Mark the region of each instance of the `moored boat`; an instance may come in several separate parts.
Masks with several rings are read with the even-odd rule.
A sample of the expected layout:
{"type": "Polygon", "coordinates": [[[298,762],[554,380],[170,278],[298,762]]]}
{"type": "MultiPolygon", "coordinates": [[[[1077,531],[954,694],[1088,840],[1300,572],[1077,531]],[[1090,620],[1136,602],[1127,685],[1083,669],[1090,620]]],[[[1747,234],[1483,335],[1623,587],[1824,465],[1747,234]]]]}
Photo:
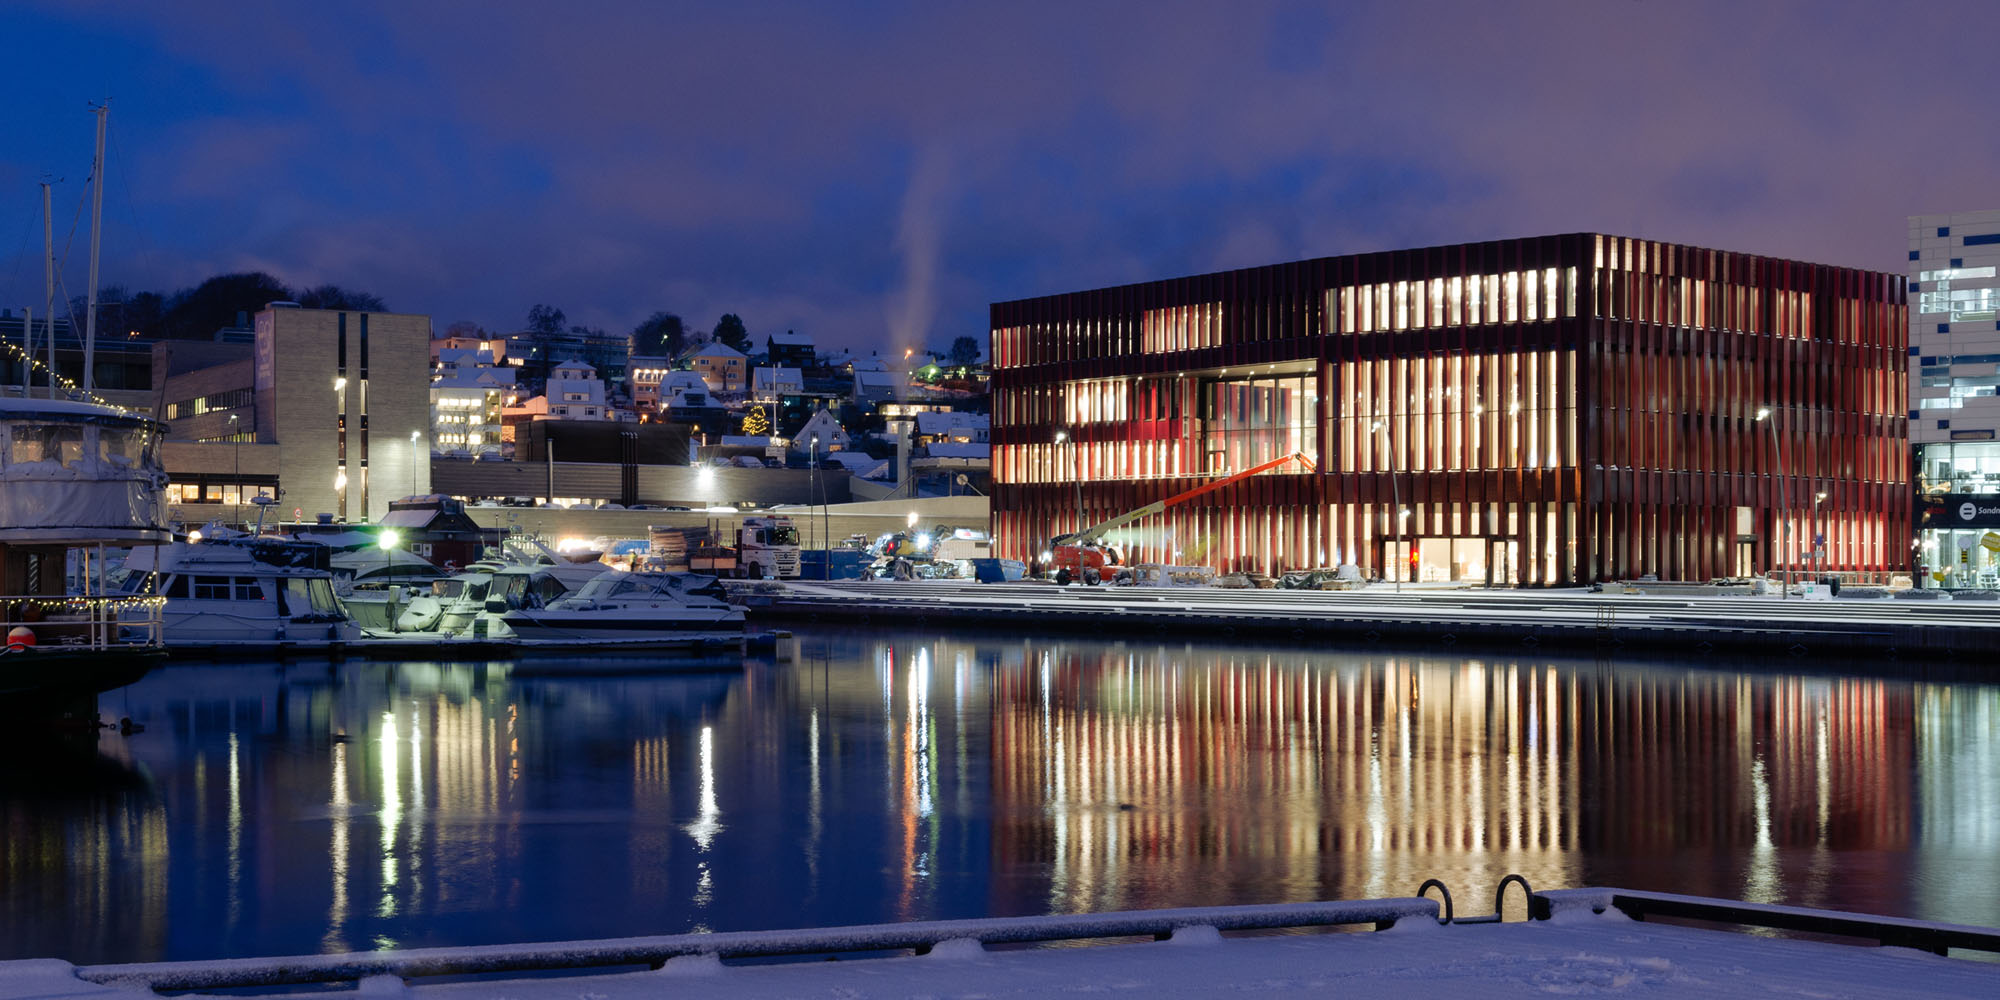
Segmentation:
{"type": "Polygon", "coordinates": [[[163,601],[153,594],[107,593],[108,550],[158,544],[170,539],[162,518],[161,492],[166,481],[154,449],[164,427],[152,419],[108,405],[64,400],[0,398],[0,596],[0,633],[7,637],[0,653],[0,707],[80,709],[79,700],[137,680],[163,655],[160,612],[163,601]]]}
{"type": "Polygon", "coordinates": [[[290,650],[332,650],[358,639],[362,631],[336,596],[326,547],[314,543],[247,537],[203,539],[135,550],[126,562],[128,593],[152,593],[164,598],[163,616],[166,645],[173,651],[290,650]]]}
{"type": "Polygon", "coordinates": [[[501,621],[521,641],[608,642],[677,646],[741,644],[744,626],[744,611],[729,604],[724,591],[714,577],[690,573],[612,571],[590,581],[574,594],[534,607],[525,607],[504,613],[501,621]]]}

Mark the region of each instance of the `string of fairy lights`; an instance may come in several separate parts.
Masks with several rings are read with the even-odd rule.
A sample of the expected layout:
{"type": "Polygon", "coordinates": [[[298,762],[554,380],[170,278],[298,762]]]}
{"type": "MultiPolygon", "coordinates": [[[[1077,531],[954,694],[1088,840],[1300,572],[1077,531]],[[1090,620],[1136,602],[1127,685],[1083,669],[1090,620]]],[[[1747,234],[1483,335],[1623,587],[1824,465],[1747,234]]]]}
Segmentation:
{"type": "Polygon", "coordinates": [[[0,607],[10,606],[16,609],[31,606],[42,610],[65,609],[93,606],[106,607],[116,610],[163,607],[168,599],[164,596],[152,595],[133,595],[114,597],[92,596],[48,597],[10,597],[0,598],[0,607]]]}
{"type": "Polygon", "coordinates": [[[24,362],[33,369],[46,373],[52,382],[59,384],[65,390],[72,393],[80,393],[91,401],[103,405],[116,407],[116,405],[92,392],[83,389],[70,379],[59,374],[47,365],[28,354],[19,346],[10,341],[0,340],[9,354],[16,359],[24,362]]]}

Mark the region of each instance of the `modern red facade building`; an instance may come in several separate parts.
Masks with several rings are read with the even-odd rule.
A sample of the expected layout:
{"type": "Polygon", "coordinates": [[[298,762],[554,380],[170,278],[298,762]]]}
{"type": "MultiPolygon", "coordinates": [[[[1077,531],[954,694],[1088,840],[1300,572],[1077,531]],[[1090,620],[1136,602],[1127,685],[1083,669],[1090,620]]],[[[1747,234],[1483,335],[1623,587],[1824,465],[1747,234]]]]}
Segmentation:
{"type": "Polygon", "coordinates": [[[1265,572],[1353,563],[1381,577],[1559,586],[1645,575],[1689,581],[1787,571],[1905,572],[1910,560],[1906,291],[1903,276],[1604,235],[1575,234],[1327,258],[995,304],[992,308],[994,528],[999,555],[1032,560],[1053,537],[1274,458],[1302,453],[1315,468],[1289,463],[1118,530],[1107,539],[1129,561],[1265,572]]]}

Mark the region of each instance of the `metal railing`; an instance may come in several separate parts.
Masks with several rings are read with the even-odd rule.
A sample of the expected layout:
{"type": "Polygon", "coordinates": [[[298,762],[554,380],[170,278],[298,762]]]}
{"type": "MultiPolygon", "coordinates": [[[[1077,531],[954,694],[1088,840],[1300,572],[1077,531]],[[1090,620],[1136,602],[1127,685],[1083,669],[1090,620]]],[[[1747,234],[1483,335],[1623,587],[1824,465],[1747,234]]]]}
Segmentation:
{"type": "Polygon", "coordinates": [[[1884,945],[1919,949],[1942,955],[1952,948],[2000,954],[2000,929],[1942,923],[1903,918],[1664,893],[1602,888],[1544,891],[1529,896],[1530,917],[1544,921],[1560,911],[1585,908],[1598,913],[1614,908],[1636,921],[1663,918],[1861,939],[1884,945]]]}
{"type": "Polygon", "coordinates": [[[149,595],[81,596],[15,595],[0,597],[0,634],[5,636],[4,648],[12,654],[32,649],[95,652],[164,648],[163,615],[165,598],[149,595]]]}
{"type": "Polygon", "coordinates": [[[1150,937],[1160,941],[1187,927],[1227,931],[1364,925],[1383,930],[1406,918],[1435,919],[1439,905],[1431,900],[1409,898],[1247,906],[1228,906],[1005,918],[931,921],[812,929],[694,934],[587,941],[230,960],[226,962],[174,962],[78,967],[75,975],[93,983],[173,991],[226,989],[353,981],[380,975],[411,977],[661,965],[680,956],[713,956],[723,959],[852,954],[887,951],[912,951],[921,954],[949,941],[975,941],[981,944],[1028,944],[1108,938],[1150,937]]]}

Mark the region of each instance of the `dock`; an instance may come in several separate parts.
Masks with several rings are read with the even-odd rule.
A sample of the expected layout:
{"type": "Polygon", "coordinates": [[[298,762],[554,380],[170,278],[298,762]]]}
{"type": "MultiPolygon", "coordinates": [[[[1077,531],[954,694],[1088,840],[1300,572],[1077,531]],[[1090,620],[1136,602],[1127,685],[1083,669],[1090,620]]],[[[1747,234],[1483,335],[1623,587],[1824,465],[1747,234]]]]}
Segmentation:
{"type": "Polygon", "coordinates": [[[996,998],[1108,992],[1147,997],[1268,996],[1367,996],[1514,997],[1614,993],[1722,998],[1779,996],[1990,997],[1998,974],[1991,963],[1965,960],[2000,950],[2000,930],[1689,896],[1595,888],[1528,893],[1515,918],[1455,915],[1447,893],[1422,895],[1441,884],[1431,881],[1415,897],[932,921],[793,930],[741,931],[548,943],[90,966],[51,959],[0,962],[0,1000],[149,996],[164,993],[228,991],[237,996],[298,996],[300,988],[340,988],[362,997],[634,998],[673,995],[732,997],[977,995],[996,998]],[[1766,936],[1772,932],[1818,934],[1819,941],[1766,936]]]}
{"type": "Polygon", "coordinates": [[[1164,636],[1283,639],[1339,643],[1348,649],[1376,646],[1602,653],[1622,649],[1651,656],[1732,652],[1915,663],[1972,662],[2000,650],[2000,603],[1883,599],[1783,599],[1777,596],[1662,596],[1565,590],[1407,589],[1399,593],[1381,583],[1358,591],[1141,587],[877,580],[795,583],[742,596],[751,617],[765,623],[983,627],[1036,635],[1063,631],[1115,637],[1164,636]]]}

